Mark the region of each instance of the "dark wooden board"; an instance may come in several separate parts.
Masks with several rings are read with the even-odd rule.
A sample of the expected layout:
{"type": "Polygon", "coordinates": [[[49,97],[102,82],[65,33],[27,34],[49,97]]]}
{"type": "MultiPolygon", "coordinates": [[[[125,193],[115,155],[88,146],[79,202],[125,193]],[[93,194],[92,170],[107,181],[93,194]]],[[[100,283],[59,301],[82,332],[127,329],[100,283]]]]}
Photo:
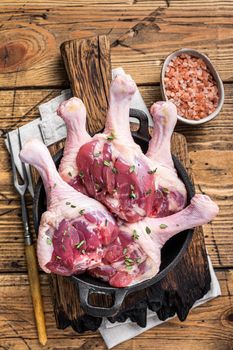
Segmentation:
{"type": "MultiPolygon", "coordinates": [[[[172,271],[155,286],[150,287],[138,292],[132,293],[127,296],[118,315],[111,319],[112,322],[117,321],[123,321],[128,317],[144,327],[146,323],[146,307],[148,306],[158,314],[159,318],[163,320],[177,313],[178,317],[182,320],[184,320],[193,304],[196,300],[200,298],[209,290],[210,284],[210,278],[206,253],[203,236],[202,228],[197,228],[189,248],[174,270],[172,271]],[[141,310],[136,315],[135,310],[141,310]]],[[[86,100],[86,105],[88,109],[88,114],[87,118],[92,132],[97,132],[104,126],[104,117],[107,111],[107,97],[108,93],[106,89],[109,85],[110,76],[109,71],[111,64],[107,61],[111,59],[109,54],[102,55],[99,46],[100,43],[104,43],[104,48],[109,47],[107,37],[101,37],[101,40],[98,38],[72,42],[66,42],[61,48],[71,84],[73,94],[79,97],[83,98],[84,91],[89,94],[86,100]],[[100,118],[92,119],[91,116],[96,116],[96,100],[102,102],[104,97],[104,102],[101,111],[100,118]],[[96,76],[92,74],[93,70],[97,70],[97,76],[101,75],[101,80],[104,82],[96,88],[96,76]],[[88,47],[89,43],[91,55],[89,55],[88,47]],[[90,96],[90,91],[94,94],[94,98],[90,96]],[[85,65],[85,70],[80,68],[85,65]],[[78,60],[78,56],[81,61],[81,64],[78,60]],[[78,76],[76,67],[78,67],[78,76]]],[[[81,332],[89,329],[96,330],[101,322],[101,318],[95,319],[87,315],[81,308],[79,304],[79,297],[77,289],[71,280],[61,276],[51,275],[51,288],[56,322],[58,328],[65,328],[70,325],[77,331],[81,332]]],[[[172,142],[172,151],[184,165],[192,178],[185,136],[175,133],[172,142]]],[[[93,295],[92,304],[107,306],[111,305],[111,297],[102,297],[93,295]]],[[[51,148],[51,153],[56,153],[60,146],[55,146],[51,148]]]]}
{"type": "Polygon", "coordinates": [[[108,102],[108,97],[109,85],[111,78],[110,44],[110,43],[106,36],[97,36],[90,39],[66,41],[61,46],[61,53],[70,82],[73,95],[79,97],[85,104],[87,111],[87,128],[90,133],[95,133],[103,129],[105,123],[105,119],[108,102]]]}

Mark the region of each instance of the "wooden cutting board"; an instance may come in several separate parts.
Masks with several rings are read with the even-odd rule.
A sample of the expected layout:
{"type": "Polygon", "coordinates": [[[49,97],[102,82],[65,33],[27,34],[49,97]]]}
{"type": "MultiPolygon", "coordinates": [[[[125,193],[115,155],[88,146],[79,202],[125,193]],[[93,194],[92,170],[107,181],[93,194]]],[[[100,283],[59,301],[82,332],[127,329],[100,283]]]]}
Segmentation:
{"type": "MultiPolygon", "coordinates": [[[[184,320],[195,301],[202,297],[210,289],[210,276],[202,229],[201,227],[195,229],[194,235],[188,249],[181,260],[169,274],[154,286],[145,289],[139,292],[135,292],[127,296],[118,315],[111,319],[111,321],[123,321],[128,317],[142,326],[146,326],[146,311],[147,307],[157,312],[159,319],[164,320],[176,313],[180,320],[184,320]]],[[[70,82],[73,94],[83,100],[87,109],[88,130],[91,134],[99,131],[104,127],[108,101],[108,94],[111,77],[110,46],[107,36],[101,36],[79,41],[75,40],[63,43],[61,47],[61,51],[65,66],[70,82]]],[[[70,325],[78,332],[82,332],[86,330],[96,330],[101,322],[101,318],[95,318],[86,314],[80,307],[77,288],[70,279],[61,276],[51,275],[51,289],[57,328],[65,328],[70,325]]],[[[182,134],[174,133],[172,141],[172,152],[179,159],[186,169],[190,177],[192,178],[186,140],[182,134]]],[[[108,307],[112,302],[107,297],[95,296],[91,302],[108,307]]],[[[59,143],[51,148],[51,153],[56,153],[63,144],[59,143]]],[[[132,125],[134,131],[136,126],[132,125]]]]}

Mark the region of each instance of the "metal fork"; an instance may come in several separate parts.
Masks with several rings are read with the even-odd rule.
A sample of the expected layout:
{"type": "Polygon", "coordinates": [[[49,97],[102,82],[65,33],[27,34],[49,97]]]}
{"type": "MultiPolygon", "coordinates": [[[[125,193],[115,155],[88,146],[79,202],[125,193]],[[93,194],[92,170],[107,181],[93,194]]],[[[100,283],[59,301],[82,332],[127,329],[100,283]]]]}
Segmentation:
{"type": "MultiPolygon", "coordinates": [[[[42,345],[45,345],[47,341],[46,327],[45,322],[41,293],[39,277],[37,265],[36,255],[35,248],[33,244],[33,240],[32,235],[29,228],[29,223],[27,209],[25,199],[25,194],[29,184],[28,177],[25,165],[22,161],[23,179],[23,183],[21,184],[19,183],[13,153],[12,146],[9,133],[7,137],[11,159],[11,163],[13,174],[13,178],[14,186],[20,196],[21,202],[22,215],[22,219],[24,227],[24,238],[26,258],[27,262],[28,274],[35,317],[39,340],[42,345]]],[[[20,151],[22,148],[22,143],[19,128],[18,131],[18,137],[20,151]]]]}
{"type": "MultiPolygon", "coordinates": [[[[19,183],[13,154],[12,146],[9,133],[8,132],[7,137],[11,158],[11,163],[13,174],[13,180],[15,189],[16,189],[20,196],[21,202],[22,215],[22,219],[24,227],[24,237],[25,245],[29,245],[33,244],[32,236],[29,230],[29,224],[27,211],[26,207],[25,196],[24,198],[29,183],[26,168],[24,163],[22,163],[23,177],[23,183],[21,184],[19,183]]],[[[18,131],[18,137],[20,151],[22,148],[22,143],[19,128],[18,131]]]]}

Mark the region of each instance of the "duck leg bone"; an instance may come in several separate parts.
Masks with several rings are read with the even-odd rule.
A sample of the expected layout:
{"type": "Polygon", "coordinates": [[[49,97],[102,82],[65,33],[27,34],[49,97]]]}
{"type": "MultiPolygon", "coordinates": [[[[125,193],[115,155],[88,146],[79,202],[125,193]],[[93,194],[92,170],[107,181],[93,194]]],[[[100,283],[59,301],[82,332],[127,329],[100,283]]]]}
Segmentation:
{"type": "Polygon", "coordinates": [[[91,136],[87,133],[86,128],[86,109],[82,101],[75,97],[70,98],[69,100],[62,102],[57,111],[58,115],[64,120],[67,128],[67,136],[64,149],[63,157],[60,164],[59,168],[59,172],[62,178],[68,183],[72,182],[75,177],[77,176],[78,172],[76,161],[77,153],[82,145],[86,143],[91,140],[91,136]]]}
{"type": "Polygon", "coordinates": [[[154,124],[152,139],[150,141],[148,151],[146,156],[152,160],[162,164],[170,168],[174,169],[174,166],[171,154],[171,137],[177,121],[177,113],[176,108],[174,104],[168,101],[169,102],[158,102],[153,104],[150,110],[151,114],[153,118],[154,124]]]}
{"type": "Polygon", "coordinates": [[[126,143],[130,142],[134,143],[131,133],[130,128],[129,117],[130,103],[134,94],[136,91],[136,85],[134,81],[127,75],[122,76],[118,75],[112,82],[110,88],[109,108],[108,111],[107,116],[104,133],[107,134],[113,134],[117,136],[117,138],[124,139],[126,143]]]}

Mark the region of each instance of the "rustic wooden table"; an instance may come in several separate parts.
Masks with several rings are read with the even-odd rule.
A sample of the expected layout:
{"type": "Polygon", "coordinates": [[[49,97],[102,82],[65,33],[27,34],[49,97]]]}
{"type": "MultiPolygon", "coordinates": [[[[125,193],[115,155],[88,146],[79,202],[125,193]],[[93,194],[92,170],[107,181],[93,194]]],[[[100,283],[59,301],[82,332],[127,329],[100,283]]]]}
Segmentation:
{"type": "MultiPolygon", "coordinates": [[[[0,183],[0,349],[20,350],[29,349],[39,349],[31,302],[25,262],[19,199],[13,188],[9,158],[4,146],[4,138],[6,132],[38,117],[37,105],[57,95],[68,83],[60,57],[59,46],[63,41],[75,38],[84,38],[98,34],[109,34],[112,45],[112,67],[122,66],[135,79],[148,106],[154,101],[160,99],[159,79],[162,62],[166,55],[176,49],[183,47],[195,48],[209,55],[224,81],[226,95],[224,108],[218,117],[205,125],[195,128],[178,125],[176,130],[184,134],[188,141],[189,152],[198,192],[209,194],[220,206],[220,212],[215,221],[204,226],[205,242],[218,276],[222,290],[222,296],[192,311],[184,324],[175,319],[166,323],[116,347],[116,349],[185,349],[228,350],[233,349],[233,244],[232,236],[233,222],[233,121],[233,1],[208,0],[204,1],[178,0],[155,1],[151,0],[72,0],[68,2],[60,0],[19,1],[13,2],[2,0],[0,7],[0,140],[1,144],[0,183]]],[[[64,331],[56,329],[53,315],[47,276],[41,273],[41,280],[49,340],[46,349],[107,349],[98,333],[78,335],[70,329],[64,331]]]]}

